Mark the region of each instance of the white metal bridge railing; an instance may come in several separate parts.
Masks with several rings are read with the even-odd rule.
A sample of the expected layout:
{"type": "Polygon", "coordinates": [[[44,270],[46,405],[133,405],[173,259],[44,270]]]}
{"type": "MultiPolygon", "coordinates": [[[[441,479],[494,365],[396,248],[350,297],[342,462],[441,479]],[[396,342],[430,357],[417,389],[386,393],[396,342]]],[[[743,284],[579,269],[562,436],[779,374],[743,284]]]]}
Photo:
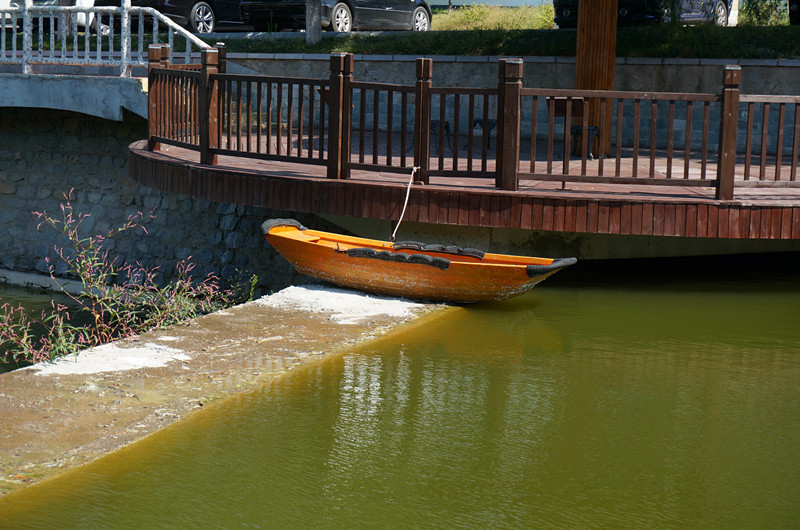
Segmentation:
{"type": "Polygon", "coordinates": [[[170,44],[170,63],[175,63],[176,48],[185,50],[185,62],[189,62],[191,52],[212,47],[153,8],[131,6],[131,0],[122,0],[120,7],[96,7],[37,5],[31,0],[24,0],[0,9],[0,64],[20,64],[24,74],[32,74],[34,65],[118,66],[122,77],[130,77],[132,67],[148,67],[148,45],[163,43],[170,44]]]}

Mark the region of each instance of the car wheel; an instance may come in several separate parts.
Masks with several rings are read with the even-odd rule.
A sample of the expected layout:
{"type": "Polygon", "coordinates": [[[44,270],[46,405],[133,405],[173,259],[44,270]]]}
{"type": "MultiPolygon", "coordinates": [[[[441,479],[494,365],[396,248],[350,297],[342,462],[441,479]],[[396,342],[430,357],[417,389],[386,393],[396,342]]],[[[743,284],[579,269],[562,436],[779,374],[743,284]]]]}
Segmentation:
{"type": "Polygon", "coordinates": [[[189,28],[192,32],[199,33],[211,33],[215,28],[215,15],[210,5],[205,2],[197,2],[191,9],[189,13],[189,28]]]}
{"type": "Polygon", "coordinates": [[[718,26],[728,26],[728,11],[726,3],[723,0],[719,0],[716,4],[714,8],[714,24],[718,26]]]}
{"type": "Polygon", "coordinates": [[[351,11],[347,5],[343,3],[337,3],[335,6],[331,16],[331,22],[329,29],[338,32],[349,32],[352,30],[353,24],[351,11]]]}
{"type": "Polygon", "coordinates": [[[109,25],[101,23],[98,28],[97,19],[93,18],[91,23],[90,28],[91,33],[98,33],[102,36],[107,36],[111,34],[111,29],[109,25]]]}
{"type": "Polygon", "coordinates": [[[430,17],[426,9],[420,6],[415,9],[413,16],[413,31],[428,31],[430,28],[430,17]]]}

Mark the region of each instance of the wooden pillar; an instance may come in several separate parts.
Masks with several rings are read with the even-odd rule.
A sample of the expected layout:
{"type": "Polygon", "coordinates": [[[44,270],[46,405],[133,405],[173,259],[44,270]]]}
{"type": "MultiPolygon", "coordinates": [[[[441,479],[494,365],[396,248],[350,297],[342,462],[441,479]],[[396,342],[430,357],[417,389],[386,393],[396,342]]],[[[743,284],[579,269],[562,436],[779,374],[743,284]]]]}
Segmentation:
{"type": "Polygon", "coordinates": [[[347,93],[350,89],[350,81],[352,81],[353,61],[352,54],[337,52],[330,55],[330,82],[326,100],[329,108],[329,127],[327,177],[333,179],[347,178],[347,163],[350,151],[350,127],[349,123],[351,104],[351,96],[347,93]]]}
{"type": "MultiPolygon", "coordinates": [[[[575,78],[575,88],[589,90],[613,90],[615,65],[618,0],[592,0],[579,3],[577,30],[575,78]]],[[[601,123],[600,115],[603,111],[600,100],[590,100],[588,107],[589,126],[599,127],[601,123]]],[[[607,153],[610,149],[611,127],[611,119],[606,119],[603,137],[607,139],[603,151],[607,153]]],[[[606,115],[611,116],[611,100],[607,104],[606,115]]]]}
{"type": "Polygon", "coordinates": [[[217,69],[218,73],[222,74],[226,73],[226,61],[227,51],[226,44],[221,42],[217,42],[214,46],[218,51],[218,62],[217,69]]]}
{"type": "Polygon", "coordinates": [[[148,48],[148,150],[157,152],[160,148],[160,144],[153,139],[159,132],[158,124],[160,100],[162,89],[161,84],[153,72],[153,69],[161,67],[161,45],[157,44],[151,44],[148,48]]]}
{"type": "Polygon", "coordinates": [[[340,178],[345,179],[350,178],[350,174],[351,170],[350,165],[351,143],[353,96],[352,84],[353,80],[354,62],[353,54],[348,53],[345,59],[345,67],[343,72],[341,106],[341,173],[340,178]]]}
{"type": "Polygon", "coordinates": [[[160,46],[161,50],[161,54],[160,67],[163,68],[169,68],[170,62],[171,48],[169,44],[163,44],[160,46]]]}
{"type": "Polygon", "coordinates": [[[521,121],[520,111],[523,68],[523,59],[501,59],[499,65],[498,118],[497,135],[496,141],[497,151],[496,188],[513,191],[518,189],[518,173],[520,146],[519,141],[521,121]]]}
{"type": "Polygon", "coordinates": [[[734,176],[736,157],[739,97],[740,93],[739,88],[741,77],[741,66],[725,66],[723,72],[723,84],[719,150],[716,200],[732,200],[734,195],[734,176]]]}
{"type": "Polygon", "coordinates": [[[416,64],[415,105],[414,148],[414,165],[419,168],[417,181],[424,184],[429,183],[430,155],[430,134],[431,100],[430,90],[432,86],[432,59],[418,58],[416,64]]]}
{"type": "Polygon", "coordinates": [[[200,158],[202,164],[217,164],[217,155],[211,151],[219,147],[219,138],[217,94],[217,82],[211,79],[212,75],[218,72],[217,68],[219,58],[217,49],[202,49],[201,54],[201,73],[199,89],[199,124],[200,158]]]}

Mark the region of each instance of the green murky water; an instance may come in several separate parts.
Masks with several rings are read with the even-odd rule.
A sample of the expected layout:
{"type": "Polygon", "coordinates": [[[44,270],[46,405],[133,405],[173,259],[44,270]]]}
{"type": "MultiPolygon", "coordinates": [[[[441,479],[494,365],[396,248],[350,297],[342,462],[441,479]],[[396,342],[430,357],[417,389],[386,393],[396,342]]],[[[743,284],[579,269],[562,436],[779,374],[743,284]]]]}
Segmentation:
{"type": "Polygon", "coordinates": [[[117,454],[0,500],[0,527],[171,528],[202,527],[512,527],[798,528],[800,522],[800,263],[796,256],[739,267],[704,261],[688,263],[678,262],[633,265],[624,270],[591,266],[559,274],[526,296],[507,302],[458,308],[351,353],[304,366],[248,394],[222,402],[117,454]]]}

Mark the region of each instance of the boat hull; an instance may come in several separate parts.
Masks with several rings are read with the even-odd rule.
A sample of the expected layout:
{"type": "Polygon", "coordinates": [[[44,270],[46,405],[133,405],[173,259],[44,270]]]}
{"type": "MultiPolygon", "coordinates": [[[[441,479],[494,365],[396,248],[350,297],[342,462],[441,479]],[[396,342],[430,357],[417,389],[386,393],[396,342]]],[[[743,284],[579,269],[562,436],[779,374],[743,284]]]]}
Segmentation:
{"type": "Polygon", "coordinates": [[[292,220],[269,220],[262,227],[263,233],[272,246],[301,273],[342,286],[380,294],[437,301],[462,302],[501,300],[522,294],[562,268],[575,263],[574,257],[559,260],[483,253],[477,250],[416,243],[393,243],[341,235],[306,229],[292,220]]]}

